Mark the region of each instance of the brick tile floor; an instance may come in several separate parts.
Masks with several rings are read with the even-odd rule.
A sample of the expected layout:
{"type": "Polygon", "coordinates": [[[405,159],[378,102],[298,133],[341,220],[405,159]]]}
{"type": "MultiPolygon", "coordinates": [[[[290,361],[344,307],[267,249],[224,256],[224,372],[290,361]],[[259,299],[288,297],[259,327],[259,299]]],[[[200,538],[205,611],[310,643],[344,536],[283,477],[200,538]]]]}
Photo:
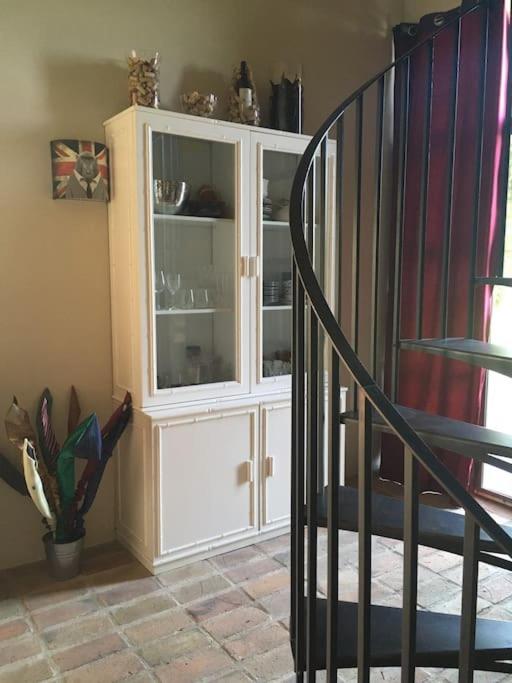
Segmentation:
{"type": "MultiPolygon", "coordinates": [[[[294,681],[287,629],[289,604],[289,538],[283,536],[153,577],[117,544],[87,551],[82,575],[71,581],[57,584],[47,577],[42,563],[0,572],[0,683],[55,681],[66,683],[107,683],[115,681],[138,683],[149,681],[180,683],[206,681],[233,683],[249,681],[294,681]]],[[[419,604],[424,608],[454,613],[460,610],[461,558],[421,547],[419,604]]],[[[374,576],[371,590],[374,603],[399,606],[401,599],[402,543],[383,539],[373,539],[374,576]]],[[[479,613],[490,618],[512,620],[512,576],[499,569],[480,564],[479,613]]],[[[357,535],[341,531],[340,595],[349,600],[357,599],[357,535]]],[[[415,680],[447,683],[457,680],[457,671],[419,670],[415,680]]],[[[325,590],[326,551],[325,534],[319,533],[319,588],[325,590]]],[[[400,680],[399,669],[372,670],[372,681],[387,683],[400,680]]],[[[476,682],[512,681],[512,677],[499,674],[476,674],[476,682]]],[[[356,682],[356,673],[352,670],[339,672],[339,681],[356,682]]],[[[318,674],[317,681],[325,681],[325,674],[318,674]]]]}

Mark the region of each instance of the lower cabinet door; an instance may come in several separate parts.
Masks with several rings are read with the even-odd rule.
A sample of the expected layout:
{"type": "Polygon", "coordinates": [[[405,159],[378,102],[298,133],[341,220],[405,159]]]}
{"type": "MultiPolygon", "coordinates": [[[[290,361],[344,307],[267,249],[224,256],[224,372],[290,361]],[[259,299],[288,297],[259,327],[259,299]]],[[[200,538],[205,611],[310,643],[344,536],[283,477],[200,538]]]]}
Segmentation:
{"type": "Polygon", "coordinates": [[[261,405],[261,462],[262,500],[261,504],[262,518],[262,526],[267,528],[285,526],[289,524],[290,518],[291,440],[291,408],[290,401],[261,405]]]}
{"type": "Polygon", "coordinates": [[[172,554],[176,559],[215,548],[257,532],[256,498],[257,408],[244,408],[174,418],[164,424],[157,424],[159,468],[159,543],[161,556],[172,554]]]}

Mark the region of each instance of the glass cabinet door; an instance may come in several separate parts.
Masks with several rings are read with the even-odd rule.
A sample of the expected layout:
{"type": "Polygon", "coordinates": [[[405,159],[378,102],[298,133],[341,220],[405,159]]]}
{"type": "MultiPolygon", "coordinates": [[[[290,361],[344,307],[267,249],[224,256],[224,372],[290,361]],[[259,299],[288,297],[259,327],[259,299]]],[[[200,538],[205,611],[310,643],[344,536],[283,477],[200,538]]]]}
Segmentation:
{"type": "Polygon", "coordinates": [[[183,135],[151,131],[151,170],[153,259],[154,333],[154,393],[168,391],[180,393],[198,386],[209,387],[218,392],[219,383],[242,382],[239,358],[240,244],[237,186],[237,145],[232,142],[197,138],[183,135]]]}
{"type": "MultiPolygon", "coordinates": [[[[256,381],[262,388],[274,385],[279,389],[289,385],[291,372],[292,314],[292,251],[289,222],[289,200],[294,177],[306,145],[304,140],[284,138],[276,143],[275,139],[268,139],[260,133],[257,153],[258,163],[258,244],[257,248],[260,260],[259,279],[257,297],[259,313],[258,347],[259,353],[256,381]]],[[[318,198],[319,168],[317,164],[317,186],[315,193],[318,198]]],[[[318,215],[318,201],[314,213],[318,215]]]]}
{"type": "Polygon", "coordinates": [[[261,318],[261,340],[262,358],[261,375],[264,379],[291,375],[292,293],[292,253],[289,229],[289,199],[293,180],[300,158],[300,154],[262,149],[261,235],[261,253],[262,275],[260,284],[261,318]]]}

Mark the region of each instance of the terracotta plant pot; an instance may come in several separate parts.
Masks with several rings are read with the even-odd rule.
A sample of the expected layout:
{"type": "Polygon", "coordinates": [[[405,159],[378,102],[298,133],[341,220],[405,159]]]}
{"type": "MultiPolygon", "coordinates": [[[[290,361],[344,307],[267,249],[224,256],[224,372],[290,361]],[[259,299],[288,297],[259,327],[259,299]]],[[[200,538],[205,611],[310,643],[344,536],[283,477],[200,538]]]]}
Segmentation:
{"type": "Polygon", "coordinates": [[[70,543],[55,543],[51,533],[48,533],[43,536],[43,541],[50,575],[57,580],[67,580],[76,576],[80,573],[84,536],[70,543]]]}

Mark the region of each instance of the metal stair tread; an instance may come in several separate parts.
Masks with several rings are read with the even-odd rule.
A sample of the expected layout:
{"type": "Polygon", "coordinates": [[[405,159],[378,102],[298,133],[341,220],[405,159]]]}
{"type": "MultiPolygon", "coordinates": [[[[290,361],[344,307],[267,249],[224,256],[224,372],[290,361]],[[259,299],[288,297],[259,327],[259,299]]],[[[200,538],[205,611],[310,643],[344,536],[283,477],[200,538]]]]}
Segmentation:
{"type": "MultiPolygon", "coordinates": [[[[429,443],[436,446],[444,447],[469,456],[474,452],[484,452],[507,457],[512,457],[512,435],[485,427],[446,417],[432,414],[405,406],[395,405],[396,409],[409,423],[413,429],[429,443]]],[[[378,413],[373,411],[373,422],[375,429],[391,433],[392,431],[378,413]]],[[[357,422],[358,414],[355,410],[341,414],[341,421],[345,423],[357,422]]]]}
{"type": "MultiPolygon", "coordinates": [[[[465,520],[464,515],[458,512],[419,504],[419,541],[421,545],[461,555],[463,551],[464,527],[465,520]]],[[[372,493],[372,534],[379,536],[403,541],[403,500],[377,493],[372,493]]],[[[339,529],[358,532],[358,490],[352,487],[341,486],[339,496],[339,529]]],[[[318,504],[317,510],[318,526],[327,527],[328,488],[326,488],[317,496],[318,504]]],[[[480,550],[485,553],[503,553],[494,541],[481,529],[480,540],[480,550]]],[[[503,525],[503,529],[512,537],[512,527],[503,525]]],[[[305,520],[307,524],[307,517],[305,512],[305,520]]]]}
{"type": "Polygon", "coordinates": [[[401,350],[418,351],[423,351],[428,353],[462,361],[512,377],[512,348],[479,340],[463,338],[447,338],[443,339],[405,339],[400,341],[401,350]]]}
{"type": "MultiPolygon", "coordinates": [[[[458,668],[460,649],[460,615],[447,614],[417,610],[416,666],[443,668],[458,668]]],[[[371,605],[371,632],[370,665],[375,667],[400,666],[402,654],[402,608],[394,607],[371,605]]],[[[478,618],[476,624],[476,640],[475,655],[478,663],[488,663],[510,659],[512,655],[512,622],[478,618]]],[[[338,633],[336,653],[336,663],[338,668],[352,668],[357,666],[357,603],[345,602],[338,602],[338,633]]],[[[316,605],[314,661],[313,665],[316,670],[324,670],[326,666],[326,630],[327,600],[317,598],[316,605]]],[[[295,643],[291,645],[295,652],[295,643]]]]}
{"type": "Polygon", "coordinates": [[[476,276],[475,279],[476,284],[483,285],[490,285],[497,286],[512,287],[512,277],[500,276],[476,276]]]}

